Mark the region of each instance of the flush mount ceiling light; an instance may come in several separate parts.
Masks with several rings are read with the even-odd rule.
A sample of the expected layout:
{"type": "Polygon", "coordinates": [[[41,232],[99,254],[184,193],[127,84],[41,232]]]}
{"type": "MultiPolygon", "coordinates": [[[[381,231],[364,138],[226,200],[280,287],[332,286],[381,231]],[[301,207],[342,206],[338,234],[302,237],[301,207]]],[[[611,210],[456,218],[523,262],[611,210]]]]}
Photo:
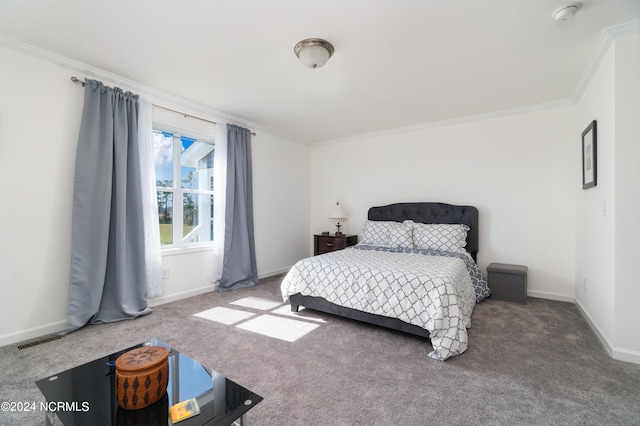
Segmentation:
{"type": "Polygon", "coordinates": [[[325,40],[316,38],[311,38],[300,41],[294,47],[295,54],[306,67],[314,69],[322,67],[334,53],[334,48],[331,43],[325,40]]]}
{"type": "Polygon", "coordinates": [[[572,19],[575,14],[582,5],[581,3],[571,3],[571,4],[557,8],[552,14],[553,18],[557,21],[566,21],[572,19]]]}

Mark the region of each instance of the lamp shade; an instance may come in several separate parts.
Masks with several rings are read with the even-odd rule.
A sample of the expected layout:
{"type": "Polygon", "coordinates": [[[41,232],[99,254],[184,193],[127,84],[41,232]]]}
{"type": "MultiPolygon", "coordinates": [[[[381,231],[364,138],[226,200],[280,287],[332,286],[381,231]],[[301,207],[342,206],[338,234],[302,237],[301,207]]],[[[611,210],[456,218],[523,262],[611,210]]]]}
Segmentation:
{"type": "Polygon", "coordinates": [[[313,69],[323,67],[333,53],[334,49],[330,42],[320,39],[305,39],[296,44],[294,51],[297,56],[306,67],[313,69]]]}
{"type": "Polygon", "coordinates": [[[329,218],[332,219],[346,219],[348,216],[346,212],[339,203],[338,201],[335,206],[333,208],[330,214],[329,218]]]}

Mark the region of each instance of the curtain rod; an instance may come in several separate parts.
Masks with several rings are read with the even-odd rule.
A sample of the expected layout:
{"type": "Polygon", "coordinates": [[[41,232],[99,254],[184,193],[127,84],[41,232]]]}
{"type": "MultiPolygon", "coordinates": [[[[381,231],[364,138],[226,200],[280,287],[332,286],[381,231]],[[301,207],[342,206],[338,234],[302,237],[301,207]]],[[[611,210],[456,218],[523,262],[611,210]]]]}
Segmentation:
{"type": "MultiPolygon", "coordinates": [[[[172,109],[162,106],[154,104],[152,104],[153,106],[172,112],[182,115],[186,118],[192,118],[206,122],[214,124],[218,124],[217,122],[206,119],[191,115],[172,109]]],[[[71,80],[73,82],[79,84],[83,87],[87,84],[83,81],[72,75],[71,80]]],[[[256,136],[256,132],[251,132],[251,135],[256,136]]]]}

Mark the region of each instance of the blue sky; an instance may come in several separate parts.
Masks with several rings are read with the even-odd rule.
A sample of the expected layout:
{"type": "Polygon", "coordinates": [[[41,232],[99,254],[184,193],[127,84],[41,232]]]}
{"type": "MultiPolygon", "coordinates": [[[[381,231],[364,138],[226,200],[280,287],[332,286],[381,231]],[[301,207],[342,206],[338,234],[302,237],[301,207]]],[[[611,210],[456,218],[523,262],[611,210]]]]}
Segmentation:
{"type": "MultiPolygon", "coordinates": [[[[153,131],[153,142],[154,160],[156,176],[156,180],[164,181],[173,179],[173,145],[174,139],[173,134],[166,132],[153,131]]],[[[183,152],[197,140],[195,139],[181,136],[181,152],[183,152]]],[[[181,170],[181,179],[185,178],[190,168],[182,167],[181,170]]]]}

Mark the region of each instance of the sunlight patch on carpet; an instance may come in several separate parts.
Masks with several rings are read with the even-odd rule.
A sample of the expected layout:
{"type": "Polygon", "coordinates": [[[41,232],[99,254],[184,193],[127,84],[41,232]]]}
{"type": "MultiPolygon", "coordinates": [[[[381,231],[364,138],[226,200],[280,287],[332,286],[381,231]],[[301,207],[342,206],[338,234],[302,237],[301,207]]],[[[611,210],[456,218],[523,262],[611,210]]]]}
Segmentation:
{"type": "Polygon", "coordinates": [[[194,316],[217,322],[224,324],[230,325],[238,322],[248,318],[255,315],[254,313],[233,309],[221,307],[216,307],[193,315],[194,316]]]}
{"type": "Polygon", "coordinates": [[[269,310],[274,308],[282,304],[282,303],[266,299],[255,297],[247,297],[234,301],[229,304],[260,310],[269,310]]]}
{"type": "Polygon", "coordinates": [[[270,337],[290,342],[293,342],[319,327],[319,324],[315,324],[291,319],[278,317],[270,315],[261,315],[236,326],[239,328],[257,333],[270,337]]]}
{"type": "Polygon", "coordinates": [[[286,305],[272,311],[271,312],[275,314],[282,315],[294,318],[298,318],[304,320],[312,321],[320,323],[326,323],[327,321],[322,318],[315,316],[319,313],[311,311],[305,311],[305,308],[301,306],[299,308],[299,312],[291,312],[290,305],[286,305]]]}

